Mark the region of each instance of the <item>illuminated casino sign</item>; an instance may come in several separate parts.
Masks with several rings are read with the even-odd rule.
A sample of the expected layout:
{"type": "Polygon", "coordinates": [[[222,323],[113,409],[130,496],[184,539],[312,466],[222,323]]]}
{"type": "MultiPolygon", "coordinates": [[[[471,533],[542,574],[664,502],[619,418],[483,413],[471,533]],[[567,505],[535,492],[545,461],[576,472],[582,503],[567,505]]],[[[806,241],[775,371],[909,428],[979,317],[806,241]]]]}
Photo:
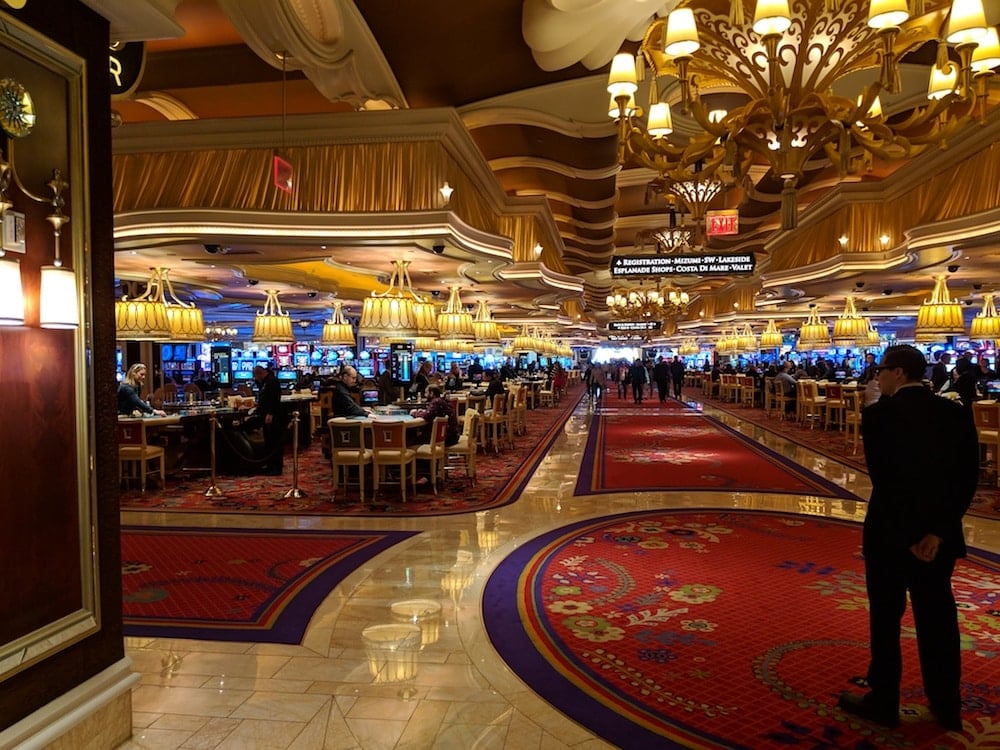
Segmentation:
{"type": "Polygon", "coordinates": [[[612,277],[660,277],[676,275],[745,275],[752,274],[755,268],[755,256],[751,252],[742,254],[628,255],[615,256],[612,260],[610,269],[612,277]]]}
{"type": "Polygon", "coordinates": [[[606,340],[613,342],[636,342],[645,341],[645,337],[639,334],[610,334],[606,336],[606,340]]]}
{"type": "Polygon", "coordinates": [[[619,332],[642,332],[655,330],[659,330],[663,324],[658,320],[651,320],[649,321],[612,321],[608,323],[608,330],[619,332]]]}

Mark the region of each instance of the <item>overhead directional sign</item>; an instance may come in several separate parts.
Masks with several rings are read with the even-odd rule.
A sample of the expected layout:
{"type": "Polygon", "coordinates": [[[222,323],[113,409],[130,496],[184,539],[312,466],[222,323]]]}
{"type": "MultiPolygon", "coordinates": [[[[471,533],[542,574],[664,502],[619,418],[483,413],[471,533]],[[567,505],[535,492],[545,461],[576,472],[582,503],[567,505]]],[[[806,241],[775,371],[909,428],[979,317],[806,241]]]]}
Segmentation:
{"type": "Polygon", "coordinates": [[[634,342],[645,341],[645,337],[639,334],[609,334],[605,337],[609,341],[616,341],[620,342],[625,341],[630,341],[634,342]]]}
{"type": "Polygon", "coordinates": [[[658,255],[626,255],[616,256],[611,260],[611,277],[658,277],[676,275],[747,275],[753,273],[755,266],[755,256],[751,253],[744,254],[658,255]]]}
{"type": "Polygon", "coordinates": [[[612,321],[608,323],[608,331],[629,332],[659,330],[663,324],[658,320],[651,320],[649,321],[612,321]]]}

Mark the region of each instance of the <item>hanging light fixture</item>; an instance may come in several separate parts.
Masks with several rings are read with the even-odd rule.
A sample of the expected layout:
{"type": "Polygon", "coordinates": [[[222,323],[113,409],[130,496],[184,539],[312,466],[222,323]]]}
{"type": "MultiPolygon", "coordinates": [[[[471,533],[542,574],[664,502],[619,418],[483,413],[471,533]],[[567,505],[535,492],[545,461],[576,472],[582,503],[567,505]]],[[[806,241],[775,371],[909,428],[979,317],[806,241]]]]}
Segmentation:
{"type": "Polygon", "coordinates": [[[523,326],[521,333],[513,339],[511,346],[511,353],[522,352],[535,351],[537,347],[537,342],[536,338],[528,333],[526,328],[523,326]]]}
{"type": "Polygon", "coordinates": [[[826,349],[830,347],[830,331],[826,323],[820,318],[818,307],[810,304],[810,311],[806,322],[800,327],[799,339],[796,345],[796,350],[803,351],[826,349]]]}
{"type": "Polygon", "coordinates": [[[781,333],[777,328],[774,319],[769,319],[765,330],[761,333],[760,340],[760,349],[780,349],[783,344],[783,337],[781,333]]]}
{"type": "Polygon", "coordinates": [[[492,317],[487,303],[485,299],[479,299],[475,317],[473,321],[476,343],[483,345],[500,345],[500,336],[497,324],[492,317]]]}
{"type": "Polygon", "coordinates": [[[854,297],[849,295],[845,300],[845,306],[843,312],[835,319],[833,327],[833,344],[844,347],[855,345],[860,341],[867,341],[868,324],[866,319],[856,311],[854,297]]]}
{"type": "Polygon", "coordinates": [[[343,302],[338,300],[334,302],[334,306],[331,319],[325,323],[322,331],[320,343],[324,345],[339,346],[354,346],[356,341],[352,325],[345,317],[343,311],[343,302]]]}
{"type": "Polygon", "coordinates": [[[172,334],[162,286],[162,269],[153,269],[150,277],[142,294],[130,299],[126,294],[115,305],[116,329],[116,339],[123,341],[171,341],[172,334]]]}
{"type": "Polygon", "coordinates": [[[915,340],[919,342],[927,342],[940,341],[950,335],[956,335],[965,333],[962,306],[957,300],[953,301],[948,290],[945,275],[941,274],[934,277],[934,287],[931,298],[923,302],[918,310],[915,331],[915,340]]]}
{"type": "Polygon", "coordinates": [[[278,290],[266,290],[266,299],[263,309],[257,312],[254,322],[254,329],[251,339],[252,343],[275,344],[287,344],[294,343],[294,336],[291,319],[289,313],[282,310],[278,297],[278,290]]]}
{"type": "MultiPolygon", "coordinates": [[[[400,259],[393,262],[393,270],[388,289],[380,295],[373,291],[369,297],[364,299],[358,329],[358,335],[368,337],[404,338],[411,339],[421,335],[430,335],[421,331],[414,306],[415,303],[425,301],[412,290],[408,271],[409,261],[400,259]]],[[[438,332],[435,325],[434,336],[438,332]]]]}
{"type": "Polygon", "coordinates": [[[782,186],[782,228],[789,229],[796,225],[796,188],[808,164],[823,156],[843,175],[855,169],[857,157],[908,158],[925,149],[929,140],[942,143],[973,116],[969,83],[976,46],[986,41],[986,24],[981,0],[921,0],[921,12],[912,17],[904,0],[874,0],[870,3],[827,0],[757,0],[752,25],[747,24],[742,0],[676,8],[664,17],[657,13],[644,33],[637,55],[623,53],[613,58],[607,88],[617,105],[612,116],[619,124],[619,162],[650,168],[673,180],[699,161],[704,165],[704,175],[735,185],[748,174],[749,166],[763,161],[782,186]],[[937,38],[954,47],[961,61],[956,66],[941,55],[933,70],[954,69],[954,81],[907,117],[887,118],[872,115],[872,104],[880,91],[900,93],[899,57],[937,38]],[[670,131],[662,125],[659,79],[668,77],[679,82],[681,108],[702,131],[677,144],[662,136],[670,131]],[[835,93],[852,75],[874,66],[877,77],[864,88],[860,102],[835,93]],[[716,115],[710,97],[722,89],[745,97],[722,116],[716,115]],[[645,112],[633,103],[641,79],[649,78],[649,105],[645,112]],[[646,126],[639,120],[648,112],[646,126]]]}
{"type": "Polygon", "coordinates": [[[996,310],[993,293],[983,294],[983,308],[971,321],[969,337],[974,340],[987,341],[995,341],[1000,339],[1000,318],[996,310]]]}
{"type": "Polygon", "coordinates": [[[745,353],[755,352],[759,349],[757,338],[753,332],[751,323],[747,322],[744,326],[738,337],[738,346],[739,350],[745,353]]]}
{"type": "Polygon", "coordinates": [[[144,340],[190,342],[205,341],[206,330],[202,311],[192,303],[187,303],[178,299],[169,280],[169,269],[154,267],[143,294],[133,299],[126,296],[116,303],[116,335],[119,340],[144,340]]]}
{"type": "Polygon", "coordinates": [[[860,339],[856,342],[858,346],[867,347],[877,347],[881,345],[881,340],[878,331],[872,323],[871,319],[867,318],[867,329],[864,338],[860,339]]]}
{"type": "Polygon", "coordinates": [[[206,337],[204,320],[202,310],[192,303],[187,303],[180,300],[174,292],[169,276],[169,269],[159,269],[163,299],[166,305],[171,334],[171,340],[179,342],[193,342],[204,341],[206,337]]]}
{"type": "Polygon", "coordinates": [[[459,286],[453,285],[450,289],[449,301],[443,313],[437,316],[438,333],[441,340],[453,341],[455,340],[470,341],[475,339],[475,330],[473,322],[473,316],[465,310],[460,298],[459,286]]]}
{"type": "Polygon", "coordinates": [[[680,356],[694,356],[698,354],[700,350],[699,346],[693,338],[689,338],[684,340],[679,347],[678,352],[680,356]]]}

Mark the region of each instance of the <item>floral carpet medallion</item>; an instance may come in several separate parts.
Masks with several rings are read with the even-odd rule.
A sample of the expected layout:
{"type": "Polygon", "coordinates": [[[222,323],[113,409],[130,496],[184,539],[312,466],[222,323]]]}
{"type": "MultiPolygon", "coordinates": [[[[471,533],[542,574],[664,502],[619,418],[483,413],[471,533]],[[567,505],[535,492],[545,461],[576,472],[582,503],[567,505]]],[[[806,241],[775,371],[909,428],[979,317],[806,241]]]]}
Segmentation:
{"type": "Polygon", "coordinates": [[[567,715],[618,747],[744,748],[758,750],[773,748],[1000,748],[1000,559],[975,552],[957,565],[954,582],[963,640],[963,733],[942,733],[931,720],[922,690],[911,616],[904,618],[901,727],[892,731],[848,716],[835,706],[840,692],[857,689],[851,677],[864,674],[867,664],[867,608],[858,525],[811,517],[749,511],[671,511],[660,510],[591,519],[552,531],[524,544],[501,563],[486,584],[482,612],[490,638],[508,665],[530,686],[567,715]]]}

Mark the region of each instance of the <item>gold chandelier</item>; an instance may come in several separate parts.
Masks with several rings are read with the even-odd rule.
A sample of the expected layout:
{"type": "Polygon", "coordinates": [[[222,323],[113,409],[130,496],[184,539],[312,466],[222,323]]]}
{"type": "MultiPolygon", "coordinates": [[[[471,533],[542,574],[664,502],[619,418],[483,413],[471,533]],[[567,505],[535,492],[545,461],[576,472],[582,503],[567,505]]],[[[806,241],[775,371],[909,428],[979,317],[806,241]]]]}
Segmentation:
{"type": "Polygon", "coordinates": [[[454,284],[450,289],[449,301],[444,311],[437,316],[437,330],[439,337],[442,341],[471,341],[477,338],[472,314],[465,310],[460,298],[460,287],[454,284]]]}
{"type": "Polygon", "coordinates": [[[116,339],[126,341],[132,340],[194,342],[206,340],[206,333],[203,312],[192,303],[183,302],[177,298],[169,278],[169,268],[153,268],[144,293],[131,299],[127,295],[115,303],[116,329],[116,339]]]}
{"type": "Polygon", "coordinates": [[[325,323],[322,331],[320,343],[324,345],[337,346],[355,346],[356,340],[352,325],[345,317],[343,311],[343,302],[338,300],[334,304],[331,319],[325,323]]]}
{"type": "Polygon", "coordinates": [[[266,290],[266,300],[263,309],[256,313],[251,341],[255,343],[274,344],[287,344],[294,343],[294,337],[290,315],[282,310],[276,290],[266,290]]]}
{"type": "Polygon", "coordinates": [[[499,346],[501,341],[498,325],[492,317],[487,303],[485,299],[479,299],[475,317],[473,323],[476,343],[480,345],[494,345],[499,346]]]}
{"type": "Polygon", "coordinates": [[[915,331],[915,340],[919,342],[943,341],[948,335],[959,335],[965,332],[962,306],[959,301],[951,299],[946,282],[946,276],[942,274],[934,277],[934,286],[931,298],[924,301],[918,309],[915,331]]]}
{"type": "Polygon", "coordinates": [[[380,337],[406,339],[438,335],[435,307],[412,290],[408,271],[409,261],[396,259],[393,263],[393,271],[387,291],[379,294],[373,291],[369,297],[364,299],[358,329],[358,335],[369,337],[380,337]]]}
{"type": "Polygon", "coordinates": [[[781,333],[777,328],[774,319],[769,319],[764,331],[760,335],[760,349],[780,349],[783,344],[783,337],[781,333]]]}
{"type": "Polygon", "coordinates": [[[690,301],[689,293],[672,287],[664,289],[658,283],[655,288],[639,287],[617,289],[606,298],[607,307],[613,316],[621,320],[650,321],[675,317],[683,313],[690,301]]]}
{"type": "Polygon", "coordinates": [[[857,312],[853,296],[847,296],[844,311],[835,319],[833,327],[833,343],[837,346],[847,347],[857,345],[865,345],[868,341],[868,332],[869,328],[867,319],[857,312]]]}
{"type": "Polygon", "coordinates": [[[612,113],[619,126],[619,161],[652,169],[677,182],[692,176],[715,177],[728,185],[740,182],[754,165],[766,165],[775,178],[782,181],[782,229],[796,225],[796,189],[807,162],[823,156],[843,175],[859,171],[874,158],[891,159],[909,157],[948,138],[972,116],[979,97],[986,107],[985,80],[1000,61],[1000,53],[993,53],[981,0],[913,0],[914,15],[904,0],[757,0],[750,25],[743,1],[701,0],[654,19],[646,30],[636,57],[624,52],[612,60],[608,89],[617,106],[612,113]],[[940,44],[925,103],[905,117],[883,116],[880,92],[898,93],[901,89],[897,61],[907,53],[933,40],[940,44]],[[669,102],[661,101],[661,77],[679,81],[681,110],[703,131],[682,142],[667,139],[673,131],[669,102]],[[878,78],[848,96],[832,93],[851,85],[850,76],[870,68],[879,70],[878,78]],[[645,113],[634,103],[638,83],[647,73],[651,78],[645,126],[638,119],[645,113]],[[954,47],[958,62],[949,61],[949,44],[954,47]],[[978,97],[972,82],[980,82],[978,97]]]}
{"type": "Polygon", "coordinates": [[[997,313],[994,301],[994,294],[988,292],[984,297],[982,311],[973,318],[970,327],[970,338],[974,340],[987,341],[1000,339],[1000,317],[997,313]]]}
{"type": "Polygon", "coordinates": [[[819,311],[817,305],[811,305],[809,315],[806,322],[800,327],[799,338],[796,344],[796,350],[801,351],[821,350],[829,348],[831,344],[829,326],[819,317],[819,311]]]}
{"type": "Polygon", "coordinates": [[[699,354],[700,349],[694,338],[688,338],[681,343],[678,350],[678,354],[681,356],[694,356],[699,354]]]}

